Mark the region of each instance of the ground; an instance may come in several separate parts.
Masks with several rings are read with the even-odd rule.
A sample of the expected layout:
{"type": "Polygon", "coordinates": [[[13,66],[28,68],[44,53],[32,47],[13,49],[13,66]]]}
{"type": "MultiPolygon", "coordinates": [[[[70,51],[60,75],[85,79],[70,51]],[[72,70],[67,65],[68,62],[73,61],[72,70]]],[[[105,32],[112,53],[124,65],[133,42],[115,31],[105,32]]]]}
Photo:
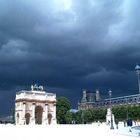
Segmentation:
{"type": "Polygon", "coordinates": [[[130,127],[125,127],[124,128],[123,123],[119,123],[119,129],[116,129],[116,126],[114,130],[110,130],[109,126],[108,126],[104,123],[101,124],[95,123],[91,124],[83,125],[30,125],[26,126],[20,125],[14,126],[16,125],[6,124],[7,125],[1,124],[0,127],[0,133],[1,139],[6,140],[11,140],[9,139],[18,140],[39,140],[39,139],[43,140],[52,139],[50,140],[56,139],[54,140],[59,139],[64,140],[68,139],[89,140],[94,139],[94,140],[98,139],[117,140],[122,140],[120,139],[127,140],[135,140],[140,139],[140,135],[139,137],[138,134],[134,132],[130,132],[130,127]]]}

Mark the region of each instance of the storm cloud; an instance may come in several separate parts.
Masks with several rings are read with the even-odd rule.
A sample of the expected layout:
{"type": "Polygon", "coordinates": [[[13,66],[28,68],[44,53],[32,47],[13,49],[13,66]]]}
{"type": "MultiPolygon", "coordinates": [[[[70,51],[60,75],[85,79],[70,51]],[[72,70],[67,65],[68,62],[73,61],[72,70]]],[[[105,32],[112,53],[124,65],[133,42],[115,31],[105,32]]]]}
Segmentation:
{"type": "Polygon", "coordinates": [[[138,91],[137,78],[134,69],[136,63],[139,63],[140,57],[140,25],[140,8],[139,10],[140,2],[137,0],[89,0],[29,0],[28,1],[22,0],[1,0],[0,3],[0,107],[0,115],[5,115],[10,114],[10,110],[14,104],[15,92],[24,89],[29,89],[30,85],[37,83],[45,86],[47,91],[56,92],[58,96],[65,96],[69,98],[72,104],[72,107],[76,107],[77,102],[82,94],[82,89],[94,90],[99,89],[101,92],[102,96],[107,97],[107,91],[111,88],[113,92],[113,96],[118,96],[132,94],[136,94],[138,91]]]}

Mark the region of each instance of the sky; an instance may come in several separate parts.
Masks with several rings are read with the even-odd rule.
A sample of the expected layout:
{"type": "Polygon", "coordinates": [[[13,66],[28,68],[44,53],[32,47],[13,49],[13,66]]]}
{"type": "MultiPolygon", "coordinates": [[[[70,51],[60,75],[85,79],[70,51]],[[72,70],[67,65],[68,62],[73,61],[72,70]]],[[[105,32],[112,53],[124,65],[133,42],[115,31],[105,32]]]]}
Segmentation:
{"type": "Polygon", "coordinates": [[[140,0],[50,0],[11,0],[0,0],[0,116],[9,115],[14,105],[15,96],[17,91],[23,90],[30,90],[30,85],[33,84],[43,85],[46,91],[56,93],[57,97],[64,96],[70,100],[72,108],[76,108],[78,100],[81,98],[83,89],[94,91],[98,88],[102,97],[107,98],[108,96],[108,90],[111,89],[113,97],[134,94],[138,94],[138,83],[137,76],[135,72],[135,65],[140,63],[140,13],[140,0]]]}

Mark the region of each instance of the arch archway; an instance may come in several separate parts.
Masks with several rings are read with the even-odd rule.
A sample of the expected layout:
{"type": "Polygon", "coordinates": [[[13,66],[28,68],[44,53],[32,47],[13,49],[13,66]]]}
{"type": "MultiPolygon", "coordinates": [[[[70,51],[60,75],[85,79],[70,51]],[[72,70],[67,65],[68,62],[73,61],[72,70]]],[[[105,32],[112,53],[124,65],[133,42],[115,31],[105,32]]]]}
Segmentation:
{"type": "Polygon", "coordinates": [[[48,124],[51,124],[52,116],[52,114],[50,112],[48,115],[48,124]]]}
{"type": "Polygon", "coordinates": [[[25,115],[26,124],[28,125],[30,122],[30,115],[31,114],[27,113],[25,115]]]}
{"type": "Polygon", "coordinates": [[[35,109],[35,123],[38,124],[42,124],[42,118],[43,108],[40,106],[36,106],[35,109]]]}

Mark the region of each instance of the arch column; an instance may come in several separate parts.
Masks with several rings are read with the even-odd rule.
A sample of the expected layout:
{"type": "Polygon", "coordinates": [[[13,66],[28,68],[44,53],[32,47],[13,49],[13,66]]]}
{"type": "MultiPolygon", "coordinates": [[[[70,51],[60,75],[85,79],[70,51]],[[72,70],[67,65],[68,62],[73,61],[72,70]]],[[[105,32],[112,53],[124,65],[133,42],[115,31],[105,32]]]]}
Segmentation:
{"type": "Polygon", "coordinates": [[[56,103],[54,103],[53,107],[52,120],[52,124],[56,124],[56,103]]]}
{"type": "Polygon", "coordinates": [[[25,124],[25,114],[26,108],[26,104],[27,103],[23,102],[23,109],[22,120],[21,124],[25,124]]]}
{"type": "Polygon", "coordinates": [[[44,118],[43,122],[45,122],[42,124],[48,124],[48,104],[45,104],[45,108],[44,117],[42,118],[44,118]]]}
{"type": "Polygon", "coordinates": [[[33,103],[32,106],[32,117],[31,124],[35,124],[35,103],[33,103]]]}
{"type": "Polygon", "coordinates": [[[16,125],[19,124],[20,120],[19,119],[19,113],[15,113],[15,123],[16,125]]]}

